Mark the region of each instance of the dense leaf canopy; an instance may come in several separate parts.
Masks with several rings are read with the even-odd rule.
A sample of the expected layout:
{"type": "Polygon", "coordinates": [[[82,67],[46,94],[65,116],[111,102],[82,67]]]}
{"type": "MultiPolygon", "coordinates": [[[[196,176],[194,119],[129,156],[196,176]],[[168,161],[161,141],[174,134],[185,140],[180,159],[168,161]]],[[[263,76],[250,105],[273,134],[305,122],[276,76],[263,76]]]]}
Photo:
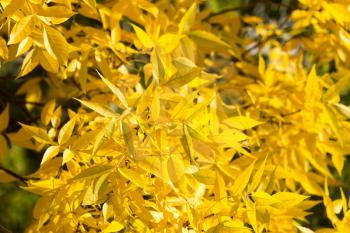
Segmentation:
{"type": "Polygon", "coordinates": [[[0,181],[5,182],[17,182],[24,189],[40,196],[33,211],[35,221],[28,227],[27,232],[286,232],[350,232],[349,187],[343,178],[346,155],[350,154],[350,109],[345,97],[350,85],[350,0],[300,0],[286,5],[277,1],[101,0],[1,0],[1,17],[0,55],[2,70],[12,64],[16,68],[1,77],[0,156],[12,145],[36,151],[41,155],[41,165],[33,174],[22,176],[0,166],[0,181]],[[327,228],[310,224],[316,205],[322,205],[329,222],[327,228]]]}

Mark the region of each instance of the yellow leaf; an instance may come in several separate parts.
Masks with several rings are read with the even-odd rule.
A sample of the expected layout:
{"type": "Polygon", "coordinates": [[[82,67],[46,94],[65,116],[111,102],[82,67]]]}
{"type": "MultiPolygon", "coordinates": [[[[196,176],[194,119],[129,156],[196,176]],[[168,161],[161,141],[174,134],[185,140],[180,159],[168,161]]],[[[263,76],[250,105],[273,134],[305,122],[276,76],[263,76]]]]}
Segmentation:
{"type": "Polygon", "coordinates": [[[188,32],[192,27],[195,21],[197,6],[196,2],[195,4],[194,2],[189,9],[186,12],[182,18],[179,24],[179,32],[180,34],[188,32]]]}
{"type": "Polygon", "coordinates": [[[255,161],[253,161],[250,166],[243,171],[237,178],[234,182],[232,189],[233,190],[233,194],[234,196],[239,195],[241,194],[247,185],[251,176],[253,169],[254,169],[255,161]]]}
{"type": "Polygon", "coordinates": [[[197,31],[192,31],[189,33],[190,37],[196,40],[197,40],[199,45],[211,44],[218,45],[228,48],[231,48],[231,46],[225,42],[215,35],[211,33],[206,31],[196,30],[197,31]]]}
{"type": "Polygon", "coordinates": [[[104,230],[103,228],[103,233],[117,232],[121,231],[124,227],[122,224],[116,221],[112,221],[104,230]]]}
{"type": "Polygon", "coordinates": [[[9,122],[9,105],[8,103],[2,112],[1,111],[0,118],[0,132],[4,131],[8,126],[9,122]]]}
{"type": "Polygon", "coordinates": [[[43,164],[47,161],[55,157],[59,152],[59,146],[51,146],[47,148],[44,154],[42,159],[41,164],[43,164]]]}
{"type": "Polygon", "coordinates": [[[319,79],[316,73],[316,68],[314,64],[307,78],[305,89],[305,92],[308,97],[309,101],[313,101],[315,99],[319,99],[319,79]]]}
{"type": "Polygon", "coordinates": [[[336,154],[332,154],[332,162],[338,173],[339,174],[341,175],[342,173],[343,168],[345,159],[344,160],[344,156],[338,153],[334,153],[336,154]]]}
{"type": "Polygon", "coordinates": [[[97,176],[100,176],[106,173],[110,173],[113,168],[113,166],[107,165],[96,165],[98,166],[90,167],[84,170],[79,174],[73,178],[71,179],[73,180],[77,180],[85,178],[85,179],[90,178],[97,176]]]}
{"type": "Polygon", "coordinates": [[[119,173],[127,179],[129,180],[136,185],[144,190],[146,190],[148,189],[147,184],[147,180],[138,173],[130,169],[124,168],[118,168],[119,173]]]}
{"type": "Polygon", "coordinates": [[[279,192],[271,196],[274,198],[275,198],[280,201],[280,204],[277,206],[280,208],[287,208],[295,206],[299,204],[303,201],[309,197],[300,194],[289,192],[279,192]]]}
{"type": "Polygon", "coordinates": [[[267,156],[265,159],[258,169],[253,177],[252,182],[249,184],[248,189],[248,193],[250,193],[254,191],[259,185],[264,172],[266,162],[267,158],[267,156]]]}
{"type": "Polygon", "coordinates": [[[6,43],[6,42],[1,36],[0,39],[0,57],[5,60],[9,59],[8,58],[8,49],[6,43]]]}
{"type": "Polygon", "coordinates": [[[153,121],[157,121],[159,117],[160,113],[160,100],[159,95],[158,88],[155,88],[153,92],[152,93],[152,100],[150,112],[151,118],[153,121]]]}
{"type": "Polygon", "coordinates": [[[47,71],[53,73],[57,73],[59,68],[59,64],[55,57],[51,56],[47,51],[43,50],[39,50],[39,61],[42,67],[47,71]]]}
{"type": "Polygon", "coordinates": [[[225,198],[227,197],[226,191],[226,187],[225,182],[221,175],[217,171],[214,187],[214,191],[215,199],[218,203],[219,202],[225,198]]]}
{"type": "Polygon", "coordinates": [[[21,70],[18,76],[21,77],[28,74],[30,72],[39,64],[39,58],[38,54],[37,49],[32,49],[25,57],[22,64],[21,70]]]}
{"type": "Polygon", "coordinates": [[[255,192],[251,194],[251,195],[255,202],[257,206],[263,206],[270,205],[270,206],[280,202],[278,199],[273,197],[269,194],[265,192],[259,191],[261,192],[255,192]]]}
{"type": "Polygon", "coordinates": [[[5,17],[12,16],[19,8],[20,10],[20,7],[24,5],[25,0],[11,0],[2,13],[1,12],[0,20],[4,19],[5,17]]]}
{"type": "Polygon", "coordinates": [[[32,31],[34,26],[33,23],[34,16],[33,15],[29,15],[22,18],[17,22],[11,31],[10,37],[8,43],[9,44],[15,44],[20,42],[24,39],[31,34],[32,31]]]}
{"type": "Polygon", "coordinates": [[[49,144],[53,143],[51,139],[45,130],[41,128],[33,126],[26,125],[21,123],[19,123],[34,139],[40,143],[49,144]]]}
{"type": "Polygon", "coordinates": [[[44,125],[48,125],[55,109],[55,105],[56,105],[55,99],[51,99],[53,100],[48,101],[43,108],[41,112],[41,121],[44,125]]]}
{"type": "Polygon", "coordinates": [[[341,3],[334,3],[322,2],[322,5],[327,12],[338,22],[341,24],[350,22],[350,13],[348,9],[348,6],[340,4],[341,3]]]}
{"type": "Polygon", "coordinates": [[[340,113],[341,113],[346,117],[349,119],[350,119],[350,107],[347,106],[339,103],[333,103],[333,104],[337,109],[340,113]]]}
{"type": "Polygon", "coordinates": [[[57,58],[58,62],[63,65],[67,65],[68,58],[69,56],[69,52],[68,48],[69,46],[65,38],[60,32],[53,28],[49,26],[45,26],[43,30],[44,44],[46,49],[51,56],[57,58]]]}
{"type": "Polygon", "coordinates": [[[133,24],[132,25],[132,26],[134,30],[136,33],[137,37],[145,48],[151,48],[155,45],[154,44],[153,40],[149,37],[147,33],[139,27],[133,24]]]}
{"type": "Polygon", "coordinates": [[[159,82],[164,79],[165,73],[164,67],[159,53],[159,48],[155,47],[152,51],[151,53],[151,57],[152,71],[153,77],[155,81],[156,86],[158,86],[159,82]]]}
{"type": "Polygon", "coordinates": [[[99,114],[105,117],[119,117],[120,115],[101,105],[97,103],[89,101],[85,101],[74,98],[78,101],[87,107],[93,110],[99,114]]]}
{"type": "Polygon", "coordinates": [[[118,87],[115,86],[115,85],[105,78],[99,73],[99,75],[103,81],[109,88],[113,93],[114,94],[115,94],[121,103],[122,103],[123,107],[127,109],[128,108],[128,104],[125,98],[125,97],[118,87]]]}
{"type": "Polygon", "coordinates": [[[60,131],[58,137],[58,143],[61,145],[66,143],[70,138],[72,134],[75,124],[76,119],[75,117],[71,119],[60,129],[60,131]]]}
{"type": "Polygon", "coordinates": [[[341,145],[343,145],[343,140],[341,132],[340,134],[340,130],[339,126],[338,121],[335,114],[331,108],[326,104],[323,104],[324,113],[326,114],[326,119],[327,119],[329,124],[331,128],[335,134],[341,145]]]}
{"type": "Polygon", "coordinates": [[[20,56],[26,52],[30,49],[33,43],[33,39],[31,37],[27,37],[24,39],[19,43],[18,48],[16,53],[16,57],[20,56]]]}
{"type": "Polygon", "coordinates": [[[184,177],[184,169],[185,169],[182,158],[179,157],[181,156],[175,155],[171,155],[168,159],[167,163],[167,167],[168,173],[170,180],[174,186],[178,188],[179,187],[182,185],[184,177]]]}
{"type": "Polygon", "coordinates": [[[259,232],[258,230],[257,221],[256,210],[255,203],[254,203],[248,198],[245,199],[246,211],[249,222],[253,229],[255,233],[259,232]]]}
{"type": "Polygon", "coordinates": [[[168,86],[173,88],[180,87],[188,83],[201,74],[201,68],[197,67],[195,67],[190,69],[185,73],[180,73],[178,72],[173,75],[164,85],[168,86]]]}
{"type": "Polygon", "coordinates": [[[259,57],[259,67],[258,65],[259,74],[263,77],[265,73],[266,66],[264,58],[263,58],[261,54],[259,57]]]}
{"type": "Polygon", "coordinates": [[[231,117],[224,120],[223,119],[223,123],[229,126],[240,130],[244,130],[252,128],[263,123],[255,120],[248,117],[242,116],[237,116],[235,117],[231,117]]]}
{"type": "Polygon", "coordinates": [[[124,139],[125,143],[127,147],[128,151],[132,158],[135,158],[135,150],[133,142],[133,138],[131,130],[128,125],[128,124],[122,121],[120,123],[120,129],[124,139]]]}
{"type": "Polygon", "coordinates": [[[189,133],[188,126],[184,124],[183,127],[183,136],[181,138],[181,142],[183,146],[185,152],[189,157],[192,163],[198,167],[198,163],[195,161],[194,154],[193,150],[192,139],[189,133]]]}
{"type": "Polygon", "coordinates": [[[92,153],[92,155],[95,155],[98,150],[102,144],[104,140],[105,137],[111,137],[114,131],[115,122],[114,121],[110,121],[106,123],[105,126],[99,133],[96,137],[92,153]]]}
{"type": "Polygon", "coordinates": [[[55,5],[50,7],[44,6],[42,8],[41,7],[37,13],[38,15],[51,18],[51,17],[60,18],[65,18],[67,19],[73,16],[74,14],[71,9],[65,6],[59,5],[55,5]]]}
{"type": "Polygon", "coordinates": [[[63,158],[62,165],[70,161],[74,158],[74,153],[69,149],[65,149],[63,153],[63,158]]]}

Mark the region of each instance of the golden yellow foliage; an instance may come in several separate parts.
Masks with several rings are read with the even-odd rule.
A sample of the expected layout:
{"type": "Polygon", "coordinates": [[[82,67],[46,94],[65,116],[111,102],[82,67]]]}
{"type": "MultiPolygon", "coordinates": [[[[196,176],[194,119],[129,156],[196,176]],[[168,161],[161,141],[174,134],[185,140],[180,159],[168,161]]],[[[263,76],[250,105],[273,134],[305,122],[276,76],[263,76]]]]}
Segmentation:
{"type": "MultiPolygon", "coordinates": [[[[0,156],[9,142],[42,152],[41,166],[35,173],[27,177],[24,189],[41,196],[34,210],[35,222],[29,227],[28,232],[296,232],[313,232],[307,225],[306,215],[313,214],[310,209],[317,204],[310,196],[322,198],[334,228],[319,230],[315,232],[350,232],[349,204],[342,190],[340,199],[332,201],[327,186],[339,185],[335,173],[342,174],[345,159],[350,153],[350,108],[340,101],[342,90],[350,82],[349,69],[350,36],[346,29],[350,22],[349,1],[322,1],[300,0],[300,9],[295,10],[287,20],[294,23],[286,32],[290,38],[283,42],[279,41],[285,29],[256,16],[243,16],[234,12],[212,14],[203,1],[91,0],[1,0],[0,61],[23,60],[18,76],[24,82],[16,94],[25,96],[28,111],[40,109],[41,113],[32,123],[21,123],[22,130],[7,133],[9,118],[9,105],[5,107],[0,115],[0,156]],[[332,61],[337,71],[322,74],[316,70],[332,61]],[[252,46],[252,39],[244,31],[244,27],[252,29],[261,40],[252,46]],[[304,30],[313,27],[312,35],[303,35],[304,30]],[[42,101],[44,106],[29,104],[42,101]],[[338,215],[342,209],[344,216],[341,220],[338,215]]],[[[14,180],[1,171],[0,180],[14,180]]]]}

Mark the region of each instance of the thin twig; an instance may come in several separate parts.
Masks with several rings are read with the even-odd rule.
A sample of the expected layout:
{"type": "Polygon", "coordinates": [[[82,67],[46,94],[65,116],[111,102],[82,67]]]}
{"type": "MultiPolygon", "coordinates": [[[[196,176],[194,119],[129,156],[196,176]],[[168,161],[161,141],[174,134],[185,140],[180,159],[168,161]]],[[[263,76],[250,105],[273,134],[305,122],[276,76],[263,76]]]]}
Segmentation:
{"type": "Polygon", "coordinates": [[[3,166],[0,165],[0,169],[4,171],[10,175],[16,178],[21,181],[21,182],[26,183],[26,182],[28,179],[8,169],[3,167],[3,166]]]}

